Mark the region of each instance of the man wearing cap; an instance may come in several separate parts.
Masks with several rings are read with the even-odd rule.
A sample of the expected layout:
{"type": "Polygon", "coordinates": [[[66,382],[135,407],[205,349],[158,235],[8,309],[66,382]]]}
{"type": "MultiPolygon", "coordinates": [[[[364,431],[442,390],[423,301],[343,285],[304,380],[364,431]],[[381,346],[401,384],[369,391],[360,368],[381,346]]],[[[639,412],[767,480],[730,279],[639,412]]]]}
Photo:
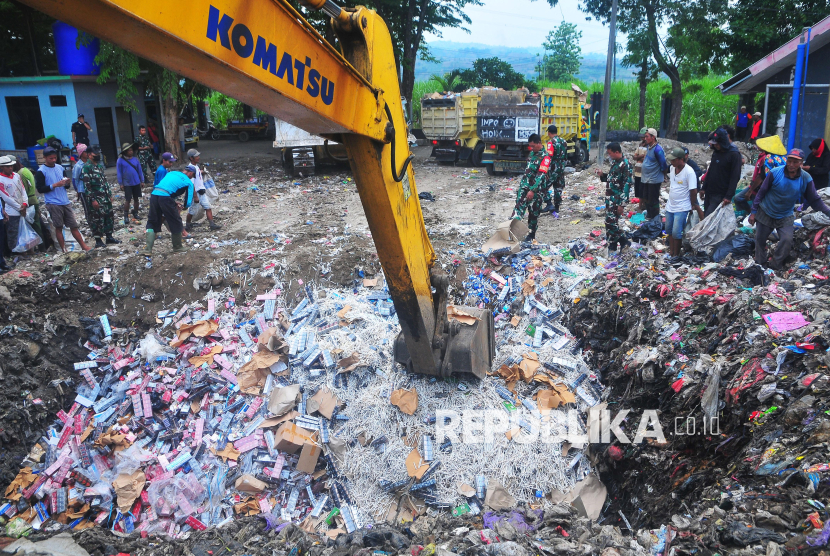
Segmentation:
{"type": "Polygon", "coordinates": [[[194,169],[188,165],[183,172],[171,171],[154,188],[150,197],[150,205],[146,231],[146,243],[144,253],[148,258],[152,255],[152,251],[156,236],[161,231],[162,219],[166,220],[171,233],[171,238],[174,253],[182,252],[187,250],[182,243],[183,224],[180,215],[180,211],[191,206],[194,198],[194,186],[192,180],[195,175],[194,169]],[[175,201],[175,197],[185,194],[183,206],[175,201]]]}
{"type": "Polygon", "coordinates": [[[82,169],[83,177],[86,187],[85,197],[89,206],[88,222],[96,242],[95,248],[105,247],[102,237],[106,236],[106,244],[120,244],[121,242],[113,237],[114,223],[115,219],[112,202],[112,194],[102,166],[98,162],[101,154],[95,150],[88,158],[82,169]]]}
{"type": "MultiPolygon", "coordinates": [[[[222,226],[214,222],[214,216],[212,210],[212,206],[206,192],[206,185],[204,182],[201,169],[199,166],[200,158],[200,152],[195,149],[191,149],[187,151],[187,155],[190,162],[188,166],[192,171],[194,175],[194,189],[197,193],[196,200],[202,207],[205,211],[209,226],[211,230],[217,230],[222,228],[222,226]]],[[[189,209],[187,213],[185,230],[189,233],[192,229],[192,220],[197,211],[195,202],[189,209]]]]}
{"type": "Polygon", "coordinates": [[[736,135],[735,140],[744,141],[746,140],[747,131],[752,119],[752,115],[747,112],[747,107],[742,105],[739,112],[736,116],[736,135]]]}
{"type": "Polygon", "coordinates": [[[134,222],[138,223],[139,200],[142,195],[142,185],[144,182],[144,174],[140,162],[133,156],[134,152],[134,144],[130,143],[123,143],[121,154],[117,162],[117,180],[124,193],[125,199],[125,204],[123,209],[124,215],[124,226],[130,225],[129,215],[130,209],[130,201],[133,200],[134,205],[134,209],[132,214],[134,222]]]}
{"type": "Polygon", "coordinates": [[[63,234],[64,225],[69,228],[73,236],[84,251],[91,249],[86,245],[80,232],[66,190],[71,184],[71,179],[64,176],[64,167],[56,164],[58,156],[57,152],[53,147],[48,147],[43,150],[44,162],[38,169],[35,175],[35,179],[37,191],[44,194],[45,203],[55,229],[55,234],[62,252],[65,252],[65,244],[63,234]]]}
{"type": "Polygon", "coordinates": [[[794,225],[794,206],[802,201],[815,211],[821,212],[830,217],[830,210],[818,195],[812,177],[802,169],[804,154],[800,149],[793,149],[788,153],[786,165],[772,170],[763,181],[753,203],[749,223],[756,225],[756,233],[755,262],[761,265],[768,265],[766,242],[773,229],[778,231],[779,240],[768,267],[777,270],[781,269],[786,258],[789,254],[793,243],[794,225]]]}
{"type": "Polygon", "coordinates": [[[635,162],[634,169],[634,196],[638,198],[639,202],[639,212],[646,210],[646,205],[645,194],[642,187],[642,174],[643,162],[648,150],[648,145],[645,140],[645,136],[648,132],[648,128],[644,127],[639,131],[640,139],[640,143],[635,152],[633,158],[635,162]]]}
{"type": "Polygon", "coordinates": [[[155,186],[159,184],[169,171],[173,163],[177,162],[177,159],[172,153],[166,152],[161,155],[161,164],[155,172],[153,185],[155,186]]]}
{"type": "Polygon", "coordinates": [[[607,145],[606,152],[611,164],[608,174],[606,174],[597,169],[601,182],[607,183],[605,194],[606,215],[605,220],[606,236],[609,253],[617,250],[618,245],[623,250],[629,243],[619,225],[619,219],[624,211],[624,204],[628,202],[631,185],[633,181],[631,163],[624,157],[620,144],[615,142],[607,145]]]}
{"type": "Polygon", "coordinates": [[[87,200],[85,196],[85,188],[84,183],[83,168],[89,157],[88,146],[80,142],[76,148],[79,159],[74,166],[72,172],[72,184],[77,194],[78,200],[82,206],[87,222],[89,224],[89,209],[87,204],[87,200]]]}
{"type": "Polygon", "coordinates": [[[756,111],[753,115],[753,119],[754,121],[750,138],[750,141],[754,143],[762,134],[761,128],[763,124],[762,116],[761,112],[756,111]]]}
{"type": "Polygon", "coordinates": [[[670,179],[669,198],[666,205],[666,215],[665,230],[669,239],[670,257],[679,257],[681,251],[683,234],[688,214],[694,209],[700,218],[703,219],[703,213],[697,200],[697,177],[693,169],[685,161],[687,154],[683,148],[675,147],[666,157],[672,167],[670,171],[670,179]]]}
{"type": "Polygon", "coordinates": [[[73,123],[71,127],[72,139],[72,143],[77,147],[78,144],[83,144],[88,147],[90,145],[89,136],[89,131],[91,130],[91,126],[84,120],[84,114],[78,114],[77,121],[73,123]]]}
{"type": "Polygon", "coordinates": [[[698,182],[703,174],[702,170],[696,162],[690,158],[689,148],[683,146],[684,154],[685,152],[684,161],[685,163],[692,168],[698,180],[698,182]]]}
{"type": "Polygon", "coordinates": [[[146,126],[140,124],[139,129],[139,134],[135,139],[135,145],[137,145],[137,156],[144,172],[144,183],[150,183],[156,169],[156,164],[153,158],[153,149],[152,142],[147,132],[146,126]]]}
{"type": "Polygon", "coordinates": [[[27,205],[35,208],[35,215],[32,227],[36,233],[40,236],[43,241],[39,249],[44,249],[52,244],[50,232],[45,234],[41,223],[40,204],[35,182],[35,178],[30,169],[22,166],[20,160],[13,156],[10,156],[14,162],[13,171],[19,175],[25,191],[27,195],[27,205]]]}
{"type": "Polygon", "coordinates": [[[704,213],[707,217],[720,206],[725,206],[731,203],[736,189],[737,184],[740,179],[743,161],[740,153],[730,140],[727,132],[722,126],[710,135],[709,144],[713,150],[711,161],[707,172],[699,190],[699,195],[704,201],[704,213]]]}
{"type": "Polygon", "coordinates": [[[823,138],[817,138],[809,144],[810,153],[805,160],[802,167],[805,171],[809,172],[814,181],[814,183],[817,191],[830,186],[830,152],[823,138]]]}
{"type": "Polygon", "coordinates": [[[644,137],[646,144],[646,153],[643,160],[642,173],[642,191],[644,195],[648,218],[652,219],[658,215],[660,211],[659,203],[661,186],[669,169],[662,146],[657,143],[657,131],[653,128],[648,128],[644,137]]]}
{"type": "Polygon", "coordinates": [[[562,192],[564,188],[564,173],[567,160],[567,143],[562,137],[558,136],[558,129],[556,125],[551,125],[546,129],[550,138],[546,145],[546,152],[551,158],[552,167],[548,174],[548,180],[544,188],[543,200],[547,205],[541,211],[559,212],[562,199],[562,192]],[[551,205],[551,187],[553,190],[553,205],[551,205]]]}
{"type": "Polygon", "coordinates": [[[786,164],[786,149],[778,135],[761,138],[755,142],[761,153],[756,163],[749,187],[737,192],[733,198],[733,202],[738,210],[742,213],[737,216],[742,217],[751,211],[751,203],[761,184],[771,170],[786,164]]]}
{"type": "Polygon", "coordinates": [[[0,161],[0,198],[3,202],[8,219],[6,223],[6,236],[8,248],[12,252],[17,245],[19,227],[21,217],[25,217],[27,206],[27,196],[20,178],[13,170],[14,162],[10,156],[1,156],[0,161]]]}

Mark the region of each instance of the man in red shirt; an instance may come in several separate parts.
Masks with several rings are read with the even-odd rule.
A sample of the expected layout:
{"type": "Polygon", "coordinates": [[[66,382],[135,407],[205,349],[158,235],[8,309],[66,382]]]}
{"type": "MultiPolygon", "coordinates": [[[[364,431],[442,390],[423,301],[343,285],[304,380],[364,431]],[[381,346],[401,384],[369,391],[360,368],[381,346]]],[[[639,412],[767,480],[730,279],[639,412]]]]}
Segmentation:
{"type": "Polygon", "coordinates": [[[753,115],[754,121],[751,135],[750,139],[753,144],[760,136],[761,134],[761,128],[763,124],[762,115],[760,112],[755,112],[753,115]]]}

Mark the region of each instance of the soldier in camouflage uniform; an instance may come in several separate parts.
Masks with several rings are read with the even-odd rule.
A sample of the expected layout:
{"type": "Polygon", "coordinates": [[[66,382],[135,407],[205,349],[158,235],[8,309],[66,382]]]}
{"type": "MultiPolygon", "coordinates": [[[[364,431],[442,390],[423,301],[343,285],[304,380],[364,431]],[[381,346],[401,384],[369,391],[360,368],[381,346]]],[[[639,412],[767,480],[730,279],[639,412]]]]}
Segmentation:
{"type": "Polygon", "coordinates": [[[142,125],[139,128],[139,134],[136,138],[134,143],[138,145],[138,158],[145,176],[145,184],[149,184],[153,183],[156,169],[156,163],[153,157],[153,148],[151,140],[147,133],[146,127],[142,125]]]}
{"type": "Polygon", "coordinates": [[[106,235],[106,244],[117,244],[122,243],[113,237],[114,217],[110,187],[104,174],[104,166],[100,162],[100,153],[94,151],[83,167],[83,177],[85,185],[85,193],[89,207],[88,222],[96,241],[95,247],[106,247],[101,237],[106,235]]]}
{"type": "Polygon", "coordinates": [[[631,185],[633,184],[633,171],[631,163],[624,157],[619,143],[609,143],[606,151],[611,163],[610,171],[606,174],[600,172],[600,180],[607,183],[605,202],[606,209],[605,226],[609,252],[617,250],[617,245],[624,249],[629,243],[619,225],[619,220],[624,211],[624,204],[628,202],[631,185]]]}
{"type": "Polygon", "coordinates": [[[546,205],[542,211],[558,212],[562,199],[562,192],[564,188],[564,172],[567,161],[567,143],[562,137],[558,136],[558,128],[554,125],[550,125],[547,130],[550,138],[546,145],[547,154],[551,157],[552,166],[548,176],[546,187],[545,198],[546,205]],[[553,204],[551,204],[550,188],[553,188],[553,204]]]}
{"type": "Polygon", "coordinates": [[[547,183],[547,175],[551,165],[551,158],[542,147],[541,137],[537,133],[529,136],[528,145],[531,151],[528,158],[528,166],[522,178],[512,218],[519,219],[524,218],[524,213],[528,210],[528,221],[529,233],[524,241],[530,241],[534,239],[538,225],[538,217],[541,212],[541,208],[547,183]]]}

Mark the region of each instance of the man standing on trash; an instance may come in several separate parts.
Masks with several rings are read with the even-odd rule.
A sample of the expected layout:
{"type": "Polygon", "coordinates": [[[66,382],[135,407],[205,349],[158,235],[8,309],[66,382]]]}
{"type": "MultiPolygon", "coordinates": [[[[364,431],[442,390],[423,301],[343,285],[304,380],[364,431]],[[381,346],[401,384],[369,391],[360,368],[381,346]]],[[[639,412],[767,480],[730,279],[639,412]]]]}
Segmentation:
{"type": "Polygon", "coordinates": [[[34,207],[35,215],[32,227],[45,243],[39,247],[43,249],[48,237],[51,244],[51,235],[47,229],[45,234],[41,224],[40,205],[35,182],[34,176],[29,168],[23,167],[19,159],[13,156],[9,156],[14,160],[14,164],[13,171],[19,175],[27,195],[27,203],[30,207],[34,207]]]}
{"type": "Polygon", "coordinates": [[[528,221],[529,233],[523,241],[533,241],[538,225],[538,218],[541,211],[543,188],[548,187],[547,175],[551,167],[551,157],[543,150],[541,137],[537,134],[532,134],[528,139],[528,146],[530,150],[528,158],[528,165],[521,181],[512,218],[517,219],[523,219],[525,211],[528,211],[528,221]]]}
{"type": "Polygon", "coordinates": [[[624,157],[620,144],[615,142],[608,145],[606,151],[611,164],[608,174],[597,171],[601,181],[607,183],[605,194],[606,215],[605,220],[606,235],[609,253],[617,250],[618,243],[622,251],[629,243],[619,225],[619,220],[624,212],[624,204],[628,202],[630,190],[633,180],[633,173],[631,163],[624,157]]]}
{"type": "Polygon", "coordinates": [[[793,149],[788,153],[786,165],[772,170],[761,185],[753,203],[749,223],[756,225],[756,233],[755,262],[766,267],[768,262],[766,245],[767,240],[773,229],[778,230],[779,240],[768,267],[779,271],[792,248],[794,229],[794,206],[803,199],[804,204],[830,217],[830,210],[818,195],[812,177],[802,169],[804,154],[800,149],[793,149]]]}
{"type": "Polygon", "coordinates": [[[184,252],[188,249],[182,245],[182,239],[183,225],[180,214],[181,210],[188,208],[192,205],[194,197],[194,185],[191,181],[195,174],[194,169],[190,165],[181,172],[170,171],[159,184],[155,186],[150,197],[150,207],[146,230],[146,242],[144,253],[148,258],[152,255],[152,251],[156,236],[161,230],[162,218],[166,219],[170,231],[174,253],[184,252]],[[186,193],[184,205],[177,203],[174,198],[186,193]]]}
{"type": "Polygon", "coordinates": [[[20,178],[13,170],[14,162],[9,156],[1,156],[0,161],[0,197],[5,207],[5,211],[8,216],[6,223],[6,237],[9,251],[13,251],[17,245],[21,218],[25,217],[28,206],[26,193],[20,178]]]}
{"type": "Polygon", "coordinates": [[[671,165],[669,197],[665,210],[666,217],[665,230],[669,240],[670,255],[673,259],[679,257],[682,245],[682,240],[687,218],[692,210],[696,211],[699,218],[703,218],[703,213],[697,200],[697,177],[692,167],[686,163],[687,152],[682,148],[676,147],[667,155],[667,159],[671,165]]]}
{"type": "Polygon", "coordinates": [[[742,218],[751,211],[752,200],[761,184],[771,170],[786,164],[786,148],[777,135],[757,139],[756,144],[761,153],[755,166],[749,186],[737,192],[732,199],[737,210],[736,215],[742,218]]]}
{"type": "Polygon", "coordinates": [[[156,168],[156,164],[153,155],[153,147],[151,139],[147,132],[147,128],[143,125],[139,125],[139,134],[135,139],[135,144],[137,147],[137,156],[141,165],[145,178],[143,183],[148,184],[152,181],[156,168]]]}
{"type": "Polygon", "coordinates": [[[124,226],[130,226],[130,202],[134,199],[134,209],[132,214],[134,222],[138,224],[139,218],[139,201],[142,194],[142,186],[145,179],[141,164],[134,155],[134,144],[130,143],[123,143],[121,154],[116,164],[117,172],[117,180],[124,193],[125,199],[125,203],[123,208],[124,216],[124,226]]]}
{"type": "Polygon", "coordinates": [[[704,213],[707,217],[721,205],[725,206],[731,203],[738,183],[740,179],[743,161],[741,155],[736,146],[731,143],[726,129],[722,127],[710,135],[709,144],[712,148],[713,152],[710,164],[699,191],[700,198],[704,200],[704,213]]]}
{"type": "Polygon", "coordinates": [[[97,151],[92,153],[89,159],[84,165],[82,170],[86,190],[85,194],[89,209],[87,219],[96,243],[95,248],[106,247],[101,237],[106,236],[106,244],[120,244],[121,242],[113,237],[114,223],[115,219],[112,202],[112,193],[102,167],[98,162],[100,155],[97,151]]]}
{"type": "Polygon", "coordinates": [[[88,147],[84,143],[79,143],[76,148],[79,159],[75,164],[72,170],[72,184],[77,194],[78,200],[82,207],[87,222],[89,222],[89,211],[85,194],[85,187],[83,173],[83,168],[89,157],[88,147]]]}
{"type": "Polygon", "coordinates": [[[648,128],[644,138],[647,150],[643,159],[642,174],[642,184],[641,189],[644,195],[646,202],[647,215],[649,219],[656,217],[660,211],[659,203],[661,186],[669,169],[662,146],[657,143],[657,131],[653,128],[648,128]]]}
{"type": "Polygon", "coordinates": [[[567,143],[562,137],[558,136],[558,129],[556,125],[551,125],[546,129],[550,138],[546,145],[546,152],[551,158],[552,167],[548,174],[547,182],[544,187],[543,201],[546,202],[546,206],[540,210],[545,211],[559,213],[564,185],[564,173],[567,160],[567,143]],[[553,190],[553,205],[551,205],[551,187],[553,190]]]}
{"type": "Polygon", "coordinates": [[[39,192],[44,194],[45,203],[53,224],[61,252],[65,252],[65,243],[63,233],[64,226],[68,227],[81,248],[85,251],[92,249],[86,245],[81,234],[73,211],[66,190],[71,184],[71,179],[64,177],[64,167],[57,164],[58,152],[52,147],[43,148],[44,164],[39,167],[35,175],[36,187],[39,192]]]}

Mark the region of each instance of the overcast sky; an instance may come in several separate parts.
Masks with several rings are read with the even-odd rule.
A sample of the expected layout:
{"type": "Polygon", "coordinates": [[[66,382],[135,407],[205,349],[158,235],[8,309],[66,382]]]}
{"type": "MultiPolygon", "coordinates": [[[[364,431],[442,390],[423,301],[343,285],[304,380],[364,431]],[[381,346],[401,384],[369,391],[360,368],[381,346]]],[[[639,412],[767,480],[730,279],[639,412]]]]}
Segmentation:
{"type": "MultiPolygon", "coordinates": [[[[585,21],[586,14],[579,11],[576,0],[564,0],[555,8],[551,8],[545,0],[484,0],[483,5],[468,7],[466,11],[472,22],[469,27],[469,34],[460,29],[444,29],[440,40],[444,40],[516,47],[538,46],[544,42],[549,31],[553,30],[564,20],[577,25],[582,34],[581,45],[583,53],[595,52],[602,53],[607,52],[608,28],[596,21],[585,21]]],[[[429,42],[440,39],[428,34],[425,39],[429,42]]]]}

